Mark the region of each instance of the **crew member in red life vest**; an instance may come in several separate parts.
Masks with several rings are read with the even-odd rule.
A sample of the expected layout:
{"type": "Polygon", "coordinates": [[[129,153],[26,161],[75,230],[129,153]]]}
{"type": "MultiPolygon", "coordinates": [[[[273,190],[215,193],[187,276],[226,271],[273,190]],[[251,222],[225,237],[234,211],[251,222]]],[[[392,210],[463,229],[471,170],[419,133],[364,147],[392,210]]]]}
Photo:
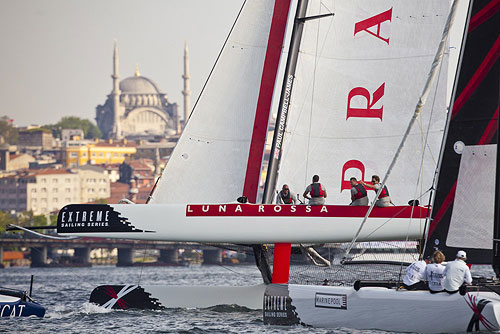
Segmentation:
{"type": "Polygon", "coordinates": [[[350,178],[350,183],[352,187],[351,190],[351,198],[352,202],[349,204],[352,206],[366,206],[368,205],[368,201],[367,192],[363,185],[359,183],[355,177],[351,177],[353,178],[350,178]]]}
{"type": "Polygon", "coordinates": [[[313,183],[308,186],[307,187],[303,195],[305,199],[306,198],[309,199],[309,205],[321,205],[325,204],[325,199],[327,196],[326,188],[322,185],[319,182],[319,177],[318,175],[314,175],[312,179],[313,183]]]}
{"type": "MultiPolygon", "coordinates": [[[[384,187],[379,196],[375,204],[375,206],[382,207],[386,207],[393,203],[392,202],[387,188],[384,184],[384,187]]],[[[373,174],[372,179],[372,183],[374,184],[369,184],[365,183],[362,179],[360,182],[363,186],[373,189],[374,189],[377,193],[381,186],[379,176],[373,174]]]]}
{"type": "Polygon", "coordinates": [[[287,184],[284,184],[281,191],[277,194],[276,201],[277,204],[291,204],[296,205],[296,200],[297,202],[296,196],[292,193],[291,193],[287,184]]]}

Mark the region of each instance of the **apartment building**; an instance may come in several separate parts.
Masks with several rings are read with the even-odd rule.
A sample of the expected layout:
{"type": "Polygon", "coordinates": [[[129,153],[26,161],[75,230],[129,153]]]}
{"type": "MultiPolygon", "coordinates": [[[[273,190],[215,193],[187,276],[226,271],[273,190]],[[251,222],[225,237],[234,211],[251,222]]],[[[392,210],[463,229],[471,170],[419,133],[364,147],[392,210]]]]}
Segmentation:
{"type": "Polygon", "coordinates": [[[98,142],[96,141],[66,141],[62,147],[62,161],[64,166],[68,168],[72,168],[89,164],[121,164],[128,157],[136,153],[136,146],[134,142],[129,142],[125,139],[118,142],[114,142],[111,140],[98,142]]]}
{"type": "Polygon", "coordinates": [[[80,182],[78,174],[64,169],[43,169],[41,170],[27,170],[19,172],[15,175],[5,177],[0,179],[0,210],[11,212],[33,211],[34,214],[44,214],[57,211],[67,204],[80,202],[80,182]]]}
{"type": "Polygon", "coordinates": [[[79,203],[86,203],[93,202],[99,199],[105,199],[111,197],[110,186],[110,180],[107,172],[104,168],[97,166],[90,165],[86,165],[71,170],[78,174],[79,180],[80,191],[80,195],[79,203]]]}

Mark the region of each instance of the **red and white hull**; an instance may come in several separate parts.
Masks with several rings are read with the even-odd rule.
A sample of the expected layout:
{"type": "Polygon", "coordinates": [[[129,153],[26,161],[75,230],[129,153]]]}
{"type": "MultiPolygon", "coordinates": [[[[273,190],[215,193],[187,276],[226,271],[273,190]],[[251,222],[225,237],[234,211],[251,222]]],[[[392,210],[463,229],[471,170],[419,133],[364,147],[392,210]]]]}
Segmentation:
{"type": "MultiPolygon", "coordinates": [[[[358,229],[369,207],[338,206],[334,205],[314,206],[234,204],[187,204],[110,205],[94,204],[92,205],[68,205],[61,210],[58,217],[58,233],[64,235],[75,235],[95,237],[122,238],[141,240],[160,240],[181,242],[242,243],[304,243],[349,242],[358,229]]],[[[428,211],[425,207],[395,206],[386,208],[374,208],[357,241],[397,240],[404,236],[415,239],[422,236],[428,211]]]]}

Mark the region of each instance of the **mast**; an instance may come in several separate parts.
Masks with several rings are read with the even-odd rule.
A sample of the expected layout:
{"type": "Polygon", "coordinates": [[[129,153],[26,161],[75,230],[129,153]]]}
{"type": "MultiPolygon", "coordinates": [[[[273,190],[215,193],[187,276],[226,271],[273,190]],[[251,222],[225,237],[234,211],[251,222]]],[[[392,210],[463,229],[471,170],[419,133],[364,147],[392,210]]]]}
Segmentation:
{"type": "MultiPolygon", "coordinates": [[[[333,15],[329,14],[306,17],[308,4],[308,0],[298,0],[290,42],[289,49],[278,109],[277,118],[277,122],[274,132],[271,151],[263,197],[263,203],[272,203],[274,192],[276,186],[279,167],[282,152],[283,142],[291,96],[297,63],[304,25],[306,21],[333,15]]],[[[275,245],[272,279],[272,283],[288,283],[289,275],[291,243],[280,243],[275,245]]]]}
{"type": "Polygon", "coordinates": [[[328,16],[332,16],[333,14],[327,14],[310,17],[305,17],[309,0],[298,0],[296,13],[293,26],[284,77],[281,92],[272,144],[263,197],[263,203],[272,203],[274,192],[276,186],[278,173],[281,157],[290,101],[293,85],[302,35],[305,22],[312,19],[316,19],[328,16]]]}

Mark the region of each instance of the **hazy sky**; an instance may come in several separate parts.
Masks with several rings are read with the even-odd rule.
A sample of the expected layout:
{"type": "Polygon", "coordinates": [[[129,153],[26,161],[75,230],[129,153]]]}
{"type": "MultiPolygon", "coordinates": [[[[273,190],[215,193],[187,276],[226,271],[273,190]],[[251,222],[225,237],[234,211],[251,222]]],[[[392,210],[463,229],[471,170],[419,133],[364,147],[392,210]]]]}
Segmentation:
{"type": "Polygon", "coordinates": [[[177,102],[182,109],[182,95],[183,49],[185,39],[189,47],[192,100],[192,106],[238,13],[243,0],[36,0],[0,0],[0,39],[1,43],[0,60],[0,116],[7,115],[14,119],[16,125],[42,124],[55,123],[63,117],[71,115],[94,120],[96,105],[104,103],[112,88],[111,82],[113,39],[117,38],[120,58],[120,80],[133,75],[138,62],[141,74],[155,81],[163,92],[167,93],[171,102],[177,102]]]}

